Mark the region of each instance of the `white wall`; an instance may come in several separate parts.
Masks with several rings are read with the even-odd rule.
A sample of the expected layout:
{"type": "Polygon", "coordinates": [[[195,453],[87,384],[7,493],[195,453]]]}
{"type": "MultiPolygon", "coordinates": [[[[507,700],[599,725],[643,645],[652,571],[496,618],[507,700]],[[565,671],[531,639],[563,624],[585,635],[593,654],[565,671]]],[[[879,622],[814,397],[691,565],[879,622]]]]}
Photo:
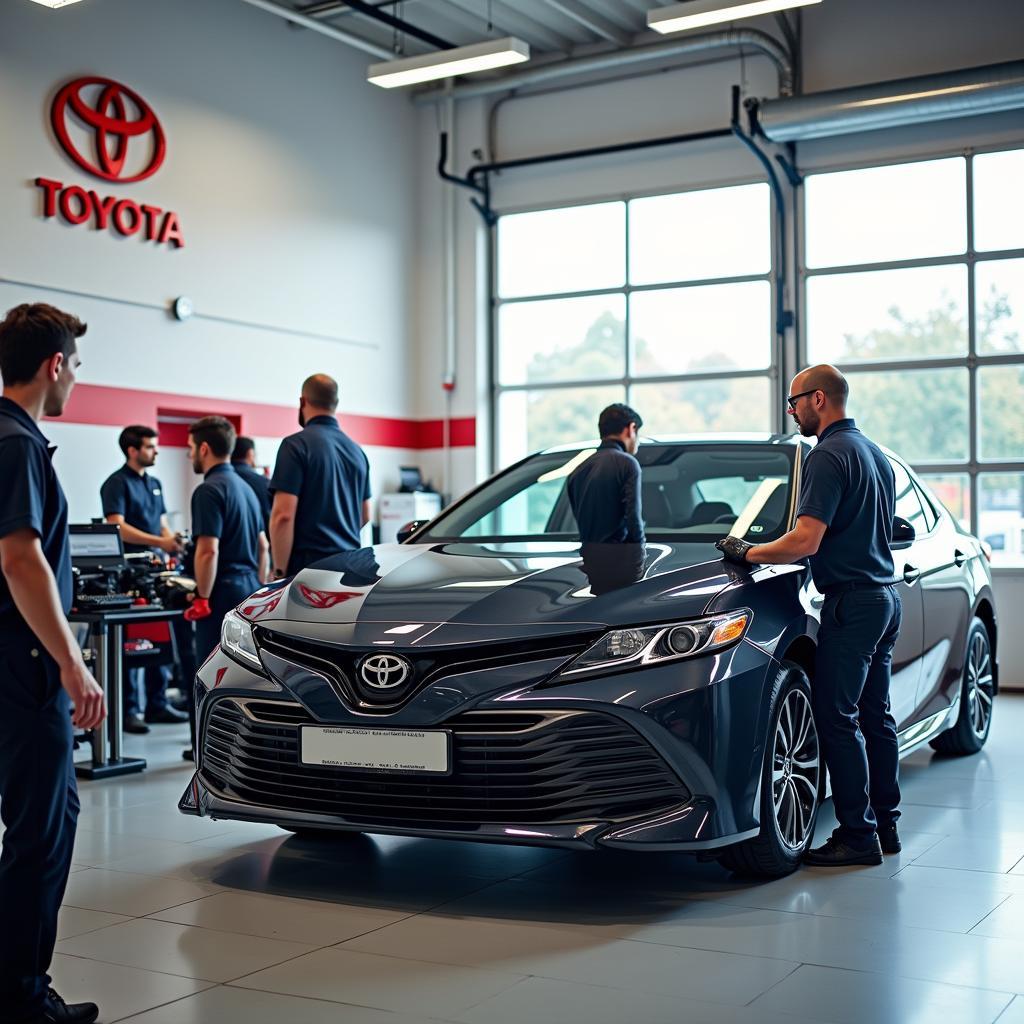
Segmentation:
{"type": "MultiPolygon", "coordinates": [[[[415,310],[415,114],[405,99],[366,84],[367,57],[314,33],[290,29],[282,20],[233,0],[97,0],[54,11],[29,2],[3,2],[0,13],[0,310],[22,301],[48,301],[81,315],[91,325],[82,345],[84,383],[286,405],[294,404],[301,380],[311,372],[328,371],[342,383],[342,414],[409,417],[417,390],[407,354],[415,310]],[[48,124],[49,103],[59,85],[82,74],[114,78],[139,92],[158,113],[168,139],[164,168],[146,181],[125,185],[92,179],[58,150],[48,124]],[[178,251],[41,216],[37,175],[178,211],[187,245],[178,251]],[[178,324],[165,312],[169,301],[180,294],[192,298],[198,315],[178,324]]],[[[62,446],[57,458],[76,518],[98,513],[97,483],[120,462],[115,429],[54,423],[46,427],[62,446]]],[[[398,466],[416,455],[399,449],[372,449],[374,488],[394,485],[398,466]]],[[[176,470],[169,491],[184,495],[187,480],[176,470]]]]}

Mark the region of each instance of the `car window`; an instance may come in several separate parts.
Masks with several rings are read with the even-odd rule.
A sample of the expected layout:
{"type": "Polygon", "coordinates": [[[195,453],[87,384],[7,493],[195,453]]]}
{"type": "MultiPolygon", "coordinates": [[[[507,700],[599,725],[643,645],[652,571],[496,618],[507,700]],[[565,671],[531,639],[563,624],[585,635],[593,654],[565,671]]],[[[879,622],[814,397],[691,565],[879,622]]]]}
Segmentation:
{"type": "Polygon", "coordinates": [[[889,459],[895,474],[895,515],[909,522],[918,534],[928,533],[930,529],[927,524],[919,495],[907,471],[903,465],[894,459],[889,459]]]}
{"type": "MultiPolygon", "coordinates": [[[[749,444],[643,445],[636,455],[641,464],[641,498],[646,532],[649,538],[719,539],[739,525],[750,539],[768,540],[780,535],[788,524],[793,460],[791,448],[749,444]]],[[[420,538],[427,542],[439,539],[579,539],[565,484],[574,470],[596,454],[594,446],[581,449],[535,455],[486,483],[474,494],[436,520],[429,534],[420,538]]]]}
{"type": "Polygon", "coordinates": [[[913,481],[915,489],[922,507],[924,523],[924,532],[931,532],[937,524],[938,520],[938,515],[933,506],[928,496],[917,483],[913,481]]]}

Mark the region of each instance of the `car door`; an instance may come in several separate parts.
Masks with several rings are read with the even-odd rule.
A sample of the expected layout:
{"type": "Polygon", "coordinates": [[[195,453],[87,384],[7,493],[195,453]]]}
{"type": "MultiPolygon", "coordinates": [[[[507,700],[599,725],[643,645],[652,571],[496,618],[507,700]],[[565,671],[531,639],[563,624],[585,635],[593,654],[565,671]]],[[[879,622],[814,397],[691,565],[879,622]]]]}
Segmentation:
{"type": "MultiPolygon", "coordinates": [[[[892,551],[903,611],[902,627],[893,652],[892,681],[890,696],[893,713],[900,731],[919,720],[918,693],[924,646],[924,612],[920,574],[923,555],[916,540],[910,548],[892,551]]],[[[921,530],[923,521],[923,510],[916,490],[906,468],[897,460],[890,458],[895,477],[895,514],[911,523],[916,530],[921,530]]]]}
{"type": "Polygon", "coordinates": [[[919,585],[923,606],[924,637],[917,700],[917,718],[925,718],[948,707],[956,697],[960,683],[966,634],[973,601],[973,584],[966,564],[970,550],[948,513],[935,507],[925,492],[914,482],[924,514],[923,530],[915,543],[914,554],[921,570],[919,585]]]}

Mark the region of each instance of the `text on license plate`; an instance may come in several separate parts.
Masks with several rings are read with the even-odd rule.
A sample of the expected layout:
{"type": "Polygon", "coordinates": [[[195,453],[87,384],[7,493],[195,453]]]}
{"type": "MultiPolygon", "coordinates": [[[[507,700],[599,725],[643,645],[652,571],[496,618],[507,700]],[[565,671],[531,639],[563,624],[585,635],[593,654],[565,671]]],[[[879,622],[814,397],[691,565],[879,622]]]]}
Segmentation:
{"type": "Polygon", "coordinates": [[[387,772],[419,772],[445,774],[449,772],[450,733],[440,731],[428,731],[385,729],[359,729],[336,727],[304,726],[301,731],[300,746],[300,760],[305,764],[387,772]]]}

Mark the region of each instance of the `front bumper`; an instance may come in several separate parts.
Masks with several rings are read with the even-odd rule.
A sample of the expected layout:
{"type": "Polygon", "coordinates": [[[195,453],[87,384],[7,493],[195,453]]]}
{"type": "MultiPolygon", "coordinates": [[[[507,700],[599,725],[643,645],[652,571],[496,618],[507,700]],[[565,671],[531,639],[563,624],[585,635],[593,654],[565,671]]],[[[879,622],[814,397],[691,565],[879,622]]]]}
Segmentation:
{"type": "MultiPolygon", "coordinates": [[[[579,848],[611,847],[699,852],[727,846],[757,834],[758,783],[763,756],[763,691],[770,659],[755,646],[743,643],[721,656],[545,688],[493,685],[490,693],[467,695],[457,716],[416,715],[418,699],[404,709],[399,722],[344,713],[325,719],[308,679],[296,687],[258,677],[217,652],[201,669],[199,767],[178,806],[185,814],[277,824],[287,828],[319,828],[424,837],[579,848]],[[445,780],[357,773],[299,765],[296,732],[300,722],[453,729],[453,775],[445,780]],[[525,729],[492,728],[501,716],[513,716],[521,725],[531,716],[543,724],[525,729]]],[[[422,706],[433,711],[437,701],[424,692],[422,706]]]]}

